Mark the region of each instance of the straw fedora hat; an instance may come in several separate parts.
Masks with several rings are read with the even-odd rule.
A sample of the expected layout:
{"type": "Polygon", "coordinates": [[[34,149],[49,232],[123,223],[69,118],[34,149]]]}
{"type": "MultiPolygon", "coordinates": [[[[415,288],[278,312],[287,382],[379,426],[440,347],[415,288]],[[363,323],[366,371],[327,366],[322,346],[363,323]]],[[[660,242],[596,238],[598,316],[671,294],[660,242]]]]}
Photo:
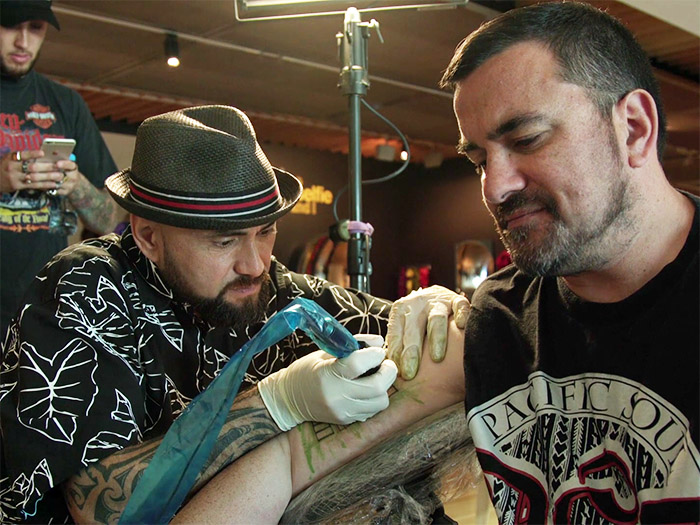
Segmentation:
{"type": "Polygon", "coordinates": [[[289,173],[272,167],[259,145],[253,128],[247,116],[237,108],[216,105],[185,108],[146,119],[138,128],[132,166],[109,177],[104,184],[119,205],[135,215],[158,222],[184,228],[215,230],[248,228],[273,222],[288,212],[301,196],[302,186],[298,179],[289,173]]]}

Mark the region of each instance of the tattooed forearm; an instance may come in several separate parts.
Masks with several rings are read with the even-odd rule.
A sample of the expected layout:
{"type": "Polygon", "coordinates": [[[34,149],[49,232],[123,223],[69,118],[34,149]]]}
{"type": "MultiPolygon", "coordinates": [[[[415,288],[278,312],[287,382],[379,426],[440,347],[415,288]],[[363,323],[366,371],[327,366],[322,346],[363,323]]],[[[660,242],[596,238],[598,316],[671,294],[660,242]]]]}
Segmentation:
{"type": "Polygon", "coordinates": [[[193,493],[198,490],[217,473],[225,467],[246,453],[282,432],[271,419],[266,409],[262,408],[251,408],[247,409],[232,410],[223,429],[220,433],[209,460],[195,486],[193,493]]]}
{"type": "MultiPolygon", "coordinates": [[[[354,432],[356,426],[341,425],[319,422],[306,422],[307,428],[310,428],[314,439],[318,442],[331,437],[345,431],[349,428],[354,432]]],[[[388,390],[388,394],[390,398],[399,391],[392,385],[388,390]]]]}
{"type": "Polygon", "coordinates": [[[113,231],[117,224],[121,213],[119,208],[116,203],[105,189],[99,189],[92,185],[84,176],[80,175],[80,182],[68,196],[69,201],[78,214],[85,225],[90,230],[99,234],[104,234],[113,231]]]}
{"type": "MultiPolygon", "coordinates": [[[[162,437],[121,450],[102,460],[89,466],[63,484],[64,497],[76,522],[116,523],[126,507],[127,503],[141,476],[149,464],[162,440],[162,437]]],[[[196,492],[223,468],[259,445],[281,433],[270,417],[257,393],[257,389],[252,389],[239,396],[228,416],[209,459],[196,483],[192,493],[196,492]]]]}
{"type": "MultiPolygon", "coordinates": [[[[306,422],[297,427],[295,431],[299,434],[301,446],[303,448],[308,470],[311,475],[315,474],[317,469],[315,463],[326,459],[326,454],[335,446],[346,447],[344,439],[345,434],[350,433],[356,438],[362,439],[362,425],[357,423],[345,426],[318,422],[306,422]],[[328,448],[324,448],[323,444],[324,440],[333,442],[328,448]]],[[[402,394],[392,385],[388,392],[391,400],[394,401],[402,394]]]]}
{"type": "Polygon", "coordinates": [[[148,465],[156,450],[161,440],[152,440],[143,444],[120,451],[100,462],[95,463],[84,469],[64,485],[64,495],[73,515],[85,516],[87,512],[91,516],[90,521],[101,523],[116,523],[125,507],[126,503],[142,474],[148,465]]]}

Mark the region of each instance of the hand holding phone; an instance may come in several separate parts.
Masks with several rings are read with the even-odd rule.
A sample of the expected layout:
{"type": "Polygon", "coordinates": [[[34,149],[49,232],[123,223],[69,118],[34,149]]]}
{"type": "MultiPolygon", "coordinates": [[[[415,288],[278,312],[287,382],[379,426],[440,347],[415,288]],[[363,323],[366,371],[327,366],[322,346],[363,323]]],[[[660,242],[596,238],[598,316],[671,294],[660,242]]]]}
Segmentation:
{"type": "MultiPolygon", "coordinates": [[[[57,138],[50,138],[46,137],[42,144],[42,149],[44,156],[36,159],[36,162],[46,164],[50,163],[55,166],[57,162],[65,160],[73,160],[72,152],[76,144],[75,139],[57,138]]],[[[63,183],[67,181],[67,173],[63,170],[63,179],[56,182],[56,187],[45,191],[50,197],[56,197],[63,183]]]]}

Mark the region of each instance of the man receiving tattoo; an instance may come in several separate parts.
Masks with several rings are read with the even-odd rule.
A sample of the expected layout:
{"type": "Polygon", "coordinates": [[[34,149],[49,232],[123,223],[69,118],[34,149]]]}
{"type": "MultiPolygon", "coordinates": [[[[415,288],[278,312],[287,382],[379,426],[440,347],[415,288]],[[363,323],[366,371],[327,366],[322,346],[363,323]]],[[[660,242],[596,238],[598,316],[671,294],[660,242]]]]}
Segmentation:
{"type": "Polygon", "coordinates": [[[467,421],[499,523],[700,523],[700,285],[699,280],[700,198],[672,187],[662,164],[666,127],[661,95],[647,55],[623,23],[587,2],[545,2],[512,10],[489,21],[461,41],[440,83],[453,91],[453,107],[461,134],[458,149],[472,161],[481,179],[482,196],[514,264],[488,277],[475,292],[465,331],[465,361],[467,421]]]}
{"type": "MultiPolygon", "coordinates": [[[[366,419],[388,406],[387,391],[398,371],[379,346],[388,328],[391,303],[311,276],[292,273],[272,257],[277,220],[291,210],[301,195],[302,186],[293,175],[272,167],[259,145],[250,122],[240,110],[225,106],[204,106],[175,111],[147,119],[138,129],[132,167],[107,178],[106,186],[118,203],[131,213],[130,225],[120,237],[113,234],[67,248],[45,266],[31,286],[3,347],[0,386],[0,414],[3,422],[0,491],[0,521],[37,521],[116,522],[163,435],[189,402],[209,385],[236,351],[260,330],[269,317],[300,296],[314,301],[352,332],[374,334],[375,342],[343,359],[331,359],[302,334],[293,334],[255,356],[195,491],[222,468],[270,438],[307,420],[343,424],[366,419]],[[377,366],[378,372],[360,377],[377,366]]],[[[423,318],[434,320],[436,305],[445,312],[438,329],[433,321],[430,339],[447,340],[447,311],[466,303],[438,288],[402,300],[402,323],[394,323],[393,336],[407,348],[422,348],[402,326],[415,328],[423,318]]],[[[458,309],[454,320],[464,322],[465,312],[458,309]]]]}
{"type": "Polygon", "coordinates": [[[34,70],[49,24],[59,30],[59,24],[52,11],[50,0],[3,0],[0,13],[0,188],[0,337],[4,337],[5,331],[27,288],[37,273],[48,260],[67,245],[67,236],[76,228],[75,211],[87,229],[100,234],[112,231],[119,218],[119,209],[102,186],[106,177],[117,170],[85,102],[76,92],[48,79],[34,70]],[[62,137],[75,139],[75,160],[35,162],[42,157],[41,146],[45,137],[62,137]]]}

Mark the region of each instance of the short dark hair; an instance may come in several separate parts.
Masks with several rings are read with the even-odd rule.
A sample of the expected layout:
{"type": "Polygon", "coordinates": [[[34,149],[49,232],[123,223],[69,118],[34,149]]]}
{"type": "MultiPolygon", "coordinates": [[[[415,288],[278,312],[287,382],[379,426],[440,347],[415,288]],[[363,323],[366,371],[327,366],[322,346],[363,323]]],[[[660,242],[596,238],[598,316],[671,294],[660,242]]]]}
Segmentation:
{"type": "Polygon", "coordinates": [[[650,93],[657,106],[659,126],[657,145],[657,158],[662,159],[666,136],[666,121],[658,85],[647,56],[631,32],[617,19],[591,5],[577,2],[555,2],[535,5],[511,10],[484,24],[460,43],[440,82],[440,87],[454,90],[457,85],[490,58],[498,54],[515,44],[528,41],[541,42],[554,54],[561,67],[560,73],[563,80],[580,86],[585,89],[603,116],[610,118],[613,106],[630,91],[640,88],[650,93]]]}

